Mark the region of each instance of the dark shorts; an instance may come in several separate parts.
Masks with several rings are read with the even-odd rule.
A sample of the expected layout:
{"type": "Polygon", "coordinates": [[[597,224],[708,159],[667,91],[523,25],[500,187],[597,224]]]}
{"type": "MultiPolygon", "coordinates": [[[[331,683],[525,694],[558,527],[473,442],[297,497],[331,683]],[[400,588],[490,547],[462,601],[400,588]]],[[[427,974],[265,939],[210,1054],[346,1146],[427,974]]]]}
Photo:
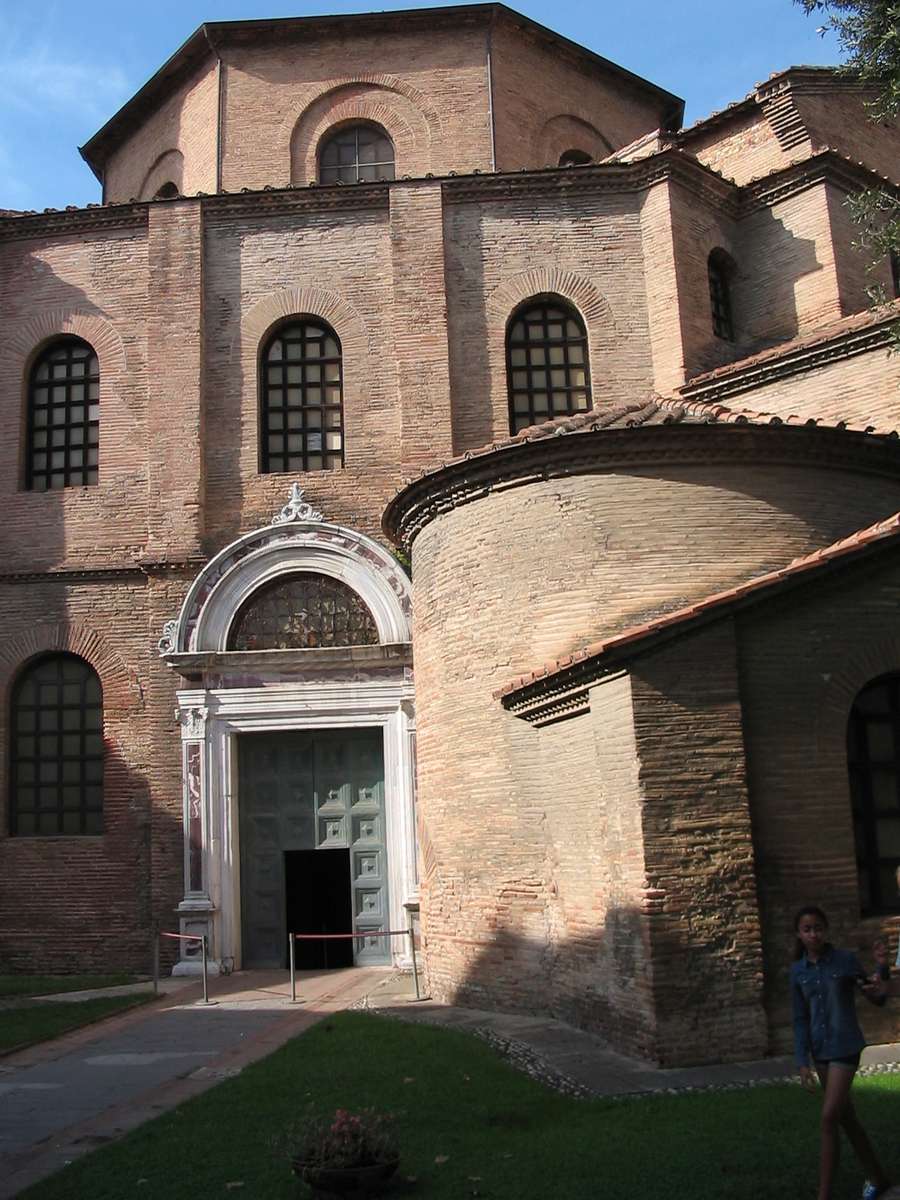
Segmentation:
{"type": "Polygon", "coordinates": [[[829,1065],[833,1065],[855,1070],[859,1067],[860,1061],[860,1055],[858,1052],[855,1056],[837,1057],[830,1059],[818,1059],[814,1060],[817,1069],[827,1068],[829,1065]]]}

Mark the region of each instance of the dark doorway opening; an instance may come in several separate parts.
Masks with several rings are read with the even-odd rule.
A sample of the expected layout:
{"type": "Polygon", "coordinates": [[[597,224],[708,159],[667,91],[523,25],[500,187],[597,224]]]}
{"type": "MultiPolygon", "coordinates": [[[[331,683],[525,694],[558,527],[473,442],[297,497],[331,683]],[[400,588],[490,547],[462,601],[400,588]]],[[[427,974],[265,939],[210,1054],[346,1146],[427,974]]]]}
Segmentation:
{"type": "MultiPolygon", "coordinates": [[[[353,928],[349,849],[285,851],[285,890],[287,930],[296,933],[350,933],[353,928]]],[[[295,944],[295,962],[297,969],[335,968],[354,966],[353,939],[345,938],[338,940],[298,940],[295,944]]]]}

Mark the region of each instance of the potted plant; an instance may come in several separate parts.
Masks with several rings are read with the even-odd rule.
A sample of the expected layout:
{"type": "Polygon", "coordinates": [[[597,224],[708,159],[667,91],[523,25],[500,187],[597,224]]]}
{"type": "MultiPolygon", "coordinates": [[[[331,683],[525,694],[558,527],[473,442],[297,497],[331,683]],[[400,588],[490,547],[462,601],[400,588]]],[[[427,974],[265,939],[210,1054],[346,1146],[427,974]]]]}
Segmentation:
{"type": "Polygon", "coordinates": [[[317,1115],[312,1111],[288,1133],[290,1157],[294,1173],[310,1185],[317,1196],[344,1195],[366,1196],[387,1180],[395,1171],[399,1161],[399,1149],[393,1116],[370,1109],[363,1109],[355,1113],[339,1108],[331,1117],[317,1115]]]}

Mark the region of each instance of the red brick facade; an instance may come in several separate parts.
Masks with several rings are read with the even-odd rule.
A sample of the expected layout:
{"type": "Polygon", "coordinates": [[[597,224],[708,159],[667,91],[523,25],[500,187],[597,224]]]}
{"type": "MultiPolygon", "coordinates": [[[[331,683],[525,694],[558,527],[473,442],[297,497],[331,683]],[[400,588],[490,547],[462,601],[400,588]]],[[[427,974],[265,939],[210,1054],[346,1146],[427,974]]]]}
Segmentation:
{"type": "MultiPolygon", "coordinates": [[[[895,919],[860,922],[841,730],[855,691],[872,676],[898,667],[842,605],[868,606],[891,646],[889,568],[772,610],[764,604],[645,654],[589,687],[590,700],[533,723],[498,695],[510,681],[616,632],[788,564],[900,509],[900,477],[889,431],[898,425],[897,358],[887,356],[888,317],[865,314],[867,276],[843,202],[896,164],[897,131],[867,123],[860,89],[827,71],[789,70],[725,112],[682,132],[677,98],[498,5],[476,5],[430,13],[205,25],[83,150],[104,186],[102,207],[0,217],[0,487],[3,497],[0,664],[0,969],[147,968],[152,925],[200,920],[220,958],[241,956],[226,823],[213,826],[236,742],[266,703],[266,729],[287,727],[339,689],[348,723],[385,722],[387,790],[403,775],[417,734],[419,867],[391,865],[392,905],[421,898],[428,976],[438,997],[555,1012],[611,1035],[623,1049],[669,1063],[748,1057],[783,1044],[785,914],[809,895],[831,905],[846,937],[861,939],[895,919]],[[11,837],[10,694],[24,666],[60,650],[88,661],[104,687],[104,834],[95,836],[11,837]],[[301,517],[294,562],[325,562],[338,545],[346,579],[380,579],[382,655],[304,650],[228,658],[224,594],[241,603],[254,556],[279,571],[277,540],[264,535],[295,481],[326,525],[301,517]],[[262,473],[261,356],[273,332],[290,319],[326,322],[341,343],[344,460],[342,470],[262,473]],[[519,306],[544,299],[569,307],[583,326],[597,432],[508,440],[507,328],[519,306]],[[70,335],[92,345],[100,368],[99,484],[38,493],[26,487],[31,366],[49,345],[70,335]],[[336,129],[376,123],[394,143],[394,181],[317,185],[321,144],[336,129]],[[712,251],[728,255],[732,338],[713,332],[708,271],[712,251]],[[413,646],[404,630],[408,585],[391,572],[390,536],[411,547],[415,580],[413,646]],[[204,888],[192,886],[193,786],[204,795],[204,888]],[[823,853],[804,855],[798,830],[822,804],[823,853]],[[187,747],[201,745],[206,766],[194,777],[187,747]],[[590,156],[592,166],[559,167],[570,150],[590,156]],[[822,776],[814,789],[799,766],[814,759],[822,776]],[[657,393],[670,407],[644,410],[657,393]]],[[[389,844],[397,862],[413,792],[404,783],[389,844]]]]}

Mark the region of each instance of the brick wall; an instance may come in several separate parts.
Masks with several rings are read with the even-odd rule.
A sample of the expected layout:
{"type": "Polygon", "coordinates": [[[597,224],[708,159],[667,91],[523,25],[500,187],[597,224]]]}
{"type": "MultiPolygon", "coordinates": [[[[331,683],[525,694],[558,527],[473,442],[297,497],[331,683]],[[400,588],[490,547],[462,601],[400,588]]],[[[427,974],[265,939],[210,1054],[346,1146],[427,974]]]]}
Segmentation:
{"type": "Polygon", "coordinates": [[[217,137],[219,96],[217,63],[211,62],[202,67],[163,102],[110,157],[105,170],[104,199],[111,203],[123,202],[132,198],[150,199],[165,182],[173,182],[184,195],[192,195],[199,191],[211,193],[217,190],[217,137]]]}
{"type": "MultiPolygon", "coordinates": [[[[803,903],[819,903],[830,916],[834,941],[859,951],[865,965],[871,962],[872,938],[883,933],[890,937],[892,960],[900,928],[897,916],[861,918],[846,759],[846,724],[853,698],[868,681],[885,672],[900,670],[900,651],[895,620],[900,594],[900,571],[895,552],[873,564],[755,609],[740,619],[738,637],[746,751],[763,934],[767,1008],[771,1029],[771,1050],[782,1053],[791,1047],[787,976],[793,949],[792,916],[803,903]]],[[[869,1041],[893,1041],[898,1037],[898,1019],[894,1005],[880,1011],[861,1003],[859,1009],[869,1041]]]]}
{"type": "Polygon", "coordinates": [[[643,804],[642,829],[646,876],[654,898],[648,919],[657,1025],[657,1056],[663,1063],[744,1060],[760,1057],[767,1051],[767,1029],[762,1003],[762,953],[749,804],[746,784],[736,648],[732,623],[723,621],[711,629],[639,659],[631,668],[636,742],[643,804]]]}
{"type": "Polygon", "coordinates": [[[493,84],[497,169],[505,171],[557,165],[561,154],[569,149],[582,149],[598,160],[664,124],[667,106],[664,99],[642,92],[621,77],[564,52],[514,24],[514,17],[503,15],[491,32],[491,72],[493,84]]]}

